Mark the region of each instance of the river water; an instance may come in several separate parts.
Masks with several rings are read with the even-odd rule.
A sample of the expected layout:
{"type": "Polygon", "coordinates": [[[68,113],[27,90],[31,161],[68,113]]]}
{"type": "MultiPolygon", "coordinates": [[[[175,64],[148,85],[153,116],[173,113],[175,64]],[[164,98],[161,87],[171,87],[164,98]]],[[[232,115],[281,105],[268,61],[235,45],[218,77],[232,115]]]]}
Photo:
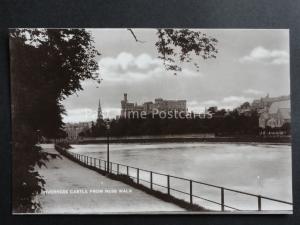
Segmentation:
{"type": "MultiPolygon", "coordinates": [[[[110,161],[157,172],[164,173],[229,188],[282,200],[292,202],[292,184],[291,161],[291,146],[286,144],[264,144],[250,143],[246,144],[220,143],[145,143],[147,144],[131,143],[125,144],[110,144],[110,161]]],[[[243,210],[257,210],[258,201],[256,197],[243,195],[229,191],[225,191],[225,204],[243,210]]],[[[86,144],[84,145],[72,145],[72,151],[77,153],[91,156],[97,158],[101,158],[106,160],[106,144],[86,144]]],[[[220,189],[199,184],[193,183],[193,194],[213,201],[220,202],[220,189]]],[[[267,210],[291,210],[291,206],[262,199],[262,209],[267,210]]],[[[189,182],[170,178],[170,187],[176,189],[189,193],[190,189],[189,182]]],[[[193,197],[193,202],[211,209],[220,209],[219,205],[193,197]]],[[[167,182],[166,177],[158,175],[153,175],[153,182],[167,187],[167,182]]],[[[189,201],[189,195],[181,193],[171,190],[171,194],[177,197],[189,201]]],[[[149,180],[150,173],[140,171],[140,179],[149,180]]],[[[154,189],[166,192],[166,188],[154,185],[154,189]]],[[[136,176],[136,170],[132,169],[128,172],[133,176],[136,176]]],[[[120,172],[126,173],[126,168],[120,167],[120,172]]],[[[149,183],[144,182],[145,186],[149,186],[149,183]]]]}

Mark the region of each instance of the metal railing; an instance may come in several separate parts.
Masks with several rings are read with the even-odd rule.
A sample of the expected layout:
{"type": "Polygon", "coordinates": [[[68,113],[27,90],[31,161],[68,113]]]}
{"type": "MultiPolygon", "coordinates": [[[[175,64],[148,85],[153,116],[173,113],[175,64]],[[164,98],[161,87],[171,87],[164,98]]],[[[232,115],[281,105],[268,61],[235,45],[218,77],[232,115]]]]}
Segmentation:
{"type": "Polygon", "coordinates": [[[151,190],[155,190],[154,186],[155,187],[165,188],[167,194],[176,197],[173,192],[182,194],[187,196],[190,204],[194,204],[195,199],[206,201],[219,206],[220,211],[230,210],[237,211],[243,211],[235,207],[229,205],[225,203],[225,192],[230,192],[242,195],[251,197],[256,198],[257,204],[256,211],[263,211],[262,200],[267,200],[291,206],[293,206],[293,203],[277,199],[255,194],[224,187],[206,183],[190,179],[180,177],[163,173],[151,171],[119,163],[111,162],[109,164],[109,171],[107,168],[107,161],[102,159],[79,154],[68,151],[65,151],[68,155],[88,166],[91,166],[101,170],[106,171],[112,174],[119,175],[124,175],[129,177],[133,179],[138,185],[142,182],[148,183],[151,190]],[[219,201],[210,199],[200,196],[195,193],[193,189],[196,184],[201,185],[208,187],[213,188],[219,191],[220,196],[219,201]],[[180,190],[176,188],[171,186],[171,179],[175,179],[186,182],[188,186],[187,190],[180,190]],[[166,185],[159,183],[154,181],[154,175],[159,176],[165,177],[166,181],[166,185]],[[148,174],[148,179],[139,175],[142,171],[148,174]],[[136,171],[132,174],[132,170],[136,171]]]}

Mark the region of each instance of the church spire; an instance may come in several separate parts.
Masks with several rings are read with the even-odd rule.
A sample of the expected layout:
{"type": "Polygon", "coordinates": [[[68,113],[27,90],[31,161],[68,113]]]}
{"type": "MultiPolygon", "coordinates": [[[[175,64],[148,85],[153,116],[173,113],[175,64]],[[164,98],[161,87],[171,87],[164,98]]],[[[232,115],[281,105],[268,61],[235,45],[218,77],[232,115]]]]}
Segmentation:
{"type": "Polygon", "coordinates": [[[98,111],[98,115],[97,120],[103,120],[103,118],[101,106],[100,100],[99,98],[98,111]]]}

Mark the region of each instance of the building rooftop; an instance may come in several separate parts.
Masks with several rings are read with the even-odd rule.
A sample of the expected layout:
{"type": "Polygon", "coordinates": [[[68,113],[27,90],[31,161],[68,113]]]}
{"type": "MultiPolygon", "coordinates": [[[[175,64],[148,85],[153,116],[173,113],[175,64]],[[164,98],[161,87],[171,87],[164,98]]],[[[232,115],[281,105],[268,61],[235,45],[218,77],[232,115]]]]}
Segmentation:
{"type": "Polygon", "coordinates": [[[272,114],[273,114],[277,113],[279,109],[286,109],[290,111],[291,106],[290,105],[290,100],[285,100],[283,101],[273,102],[270,107],[269,109],[269,113],[272,114]]]}

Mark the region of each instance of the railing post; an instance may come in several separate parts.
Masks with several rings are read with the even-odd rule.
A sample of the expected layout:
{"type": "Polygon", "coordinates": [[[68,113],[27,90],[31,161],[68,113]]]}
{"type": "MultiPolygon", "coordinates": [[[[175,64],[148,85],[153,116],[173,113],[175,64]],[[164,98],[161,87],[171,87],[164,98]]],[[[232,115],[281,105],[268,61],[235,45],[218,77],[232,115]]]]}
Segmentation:
{"type": "Polygon", "coordinates": [[[167,175],[167,192],[169,196],[170,194],[170,177],[171,176],[167,175]]]}
{"type": "Polygon", "coordinates": [[[113,173],[112,168],[112,162],[110,162],[110,173],[113,173]]]}
{"type": "Polygon", "coordinates": [[[101,171],[101,161],[102,160],[98,159],[99,168],[101,171]]]}
{"type": "Polygon", "coordinates": [[[261,211],[261,196],[260,195],[256,196],[258,197],[258,211],[261,211]]]}
{"type": "Polygon", "coordinates": [[[224,211],[225,208],[224,199],[225,201],[224,196],[224,189],[225,188],[221,187],[221,211],[224,211]]]}
{"type": "Polygon", "coordinates": [[[127,176],[129,176],[129,167],[127,165],[127,176]]]}
{"type": "Polygon", "coordinates": [[[104,162],[104,170],[107,171],[106,166],[107,168],[107,165],[105,161],[104,162]]]}
{"type": "Polygon", "coordinates": [[[117,175],[119,175],[119,164],[117,164],[117,175]]]}
{"type": "Polygon", "coordinates": [[[193,204],[193,191],[192,180],[190,180],[190,204],[193,204]]]}
{"type": "Polygon", "coordinates": [[[139,168],[137,168],[137,184],[139,184],[139,168]]]}
{"type": "Polygon", "coordinates": [[[153,188],[153,175],[151,170],[150,172],[150,185],[151,191],[153,188]]]}
{"type": "Polygon", "coordinates": [[[94,167],[96,167],[96,158],[94,158],[94,167]]]}

